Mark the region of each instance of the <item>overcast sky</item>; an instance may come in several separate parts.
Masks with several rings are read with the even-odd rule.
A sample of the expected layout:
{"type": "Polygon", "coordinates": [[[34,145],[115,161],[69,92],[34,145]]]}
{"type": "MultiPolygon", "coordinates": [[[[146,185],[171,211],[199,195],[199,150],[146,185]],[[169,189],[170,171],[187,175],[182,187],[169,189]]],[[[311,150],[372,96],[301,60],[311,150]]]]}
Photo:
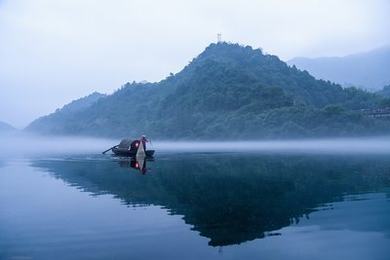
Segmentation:
{"type": "Polygon", "coordinates": [[[222,33],[223,40],[259,47],[286,60],[296,56],[339,56],[372,49],[390,44],[390,1],[386,0],[206,0],[100,0],[0,0],[0,121],[5,121],[17,127],[23,127],[37,117],[51,112],[72,100],[95,91],[111,93],[127,81],[158,81],[164,78],[171,72],[177,72],[209,44],[216,41],[216,33],[222,33]]]}

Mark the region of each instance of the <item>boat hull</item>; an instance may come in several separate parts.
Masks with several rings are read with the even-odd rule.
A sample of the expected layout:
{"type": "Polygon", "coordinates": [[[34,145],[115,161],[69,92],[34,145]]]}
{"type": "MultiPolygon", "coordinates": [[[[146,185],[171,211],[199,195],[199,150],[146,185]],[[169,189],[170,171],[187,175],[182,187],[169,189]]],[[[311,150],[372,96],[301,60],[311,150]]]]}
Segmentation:
{"type": "MultiPolygon", "coordinates": [[[[136,156],[137,151],[135,150],[129,150],[125,148],[113,148],[112,151],[115,155],[120,156],[132,157],[136,156]]],[[[146,156],[149,157],[153,157],[155,151],[153,150],[146,150],[145,153],[146,156]]]]}

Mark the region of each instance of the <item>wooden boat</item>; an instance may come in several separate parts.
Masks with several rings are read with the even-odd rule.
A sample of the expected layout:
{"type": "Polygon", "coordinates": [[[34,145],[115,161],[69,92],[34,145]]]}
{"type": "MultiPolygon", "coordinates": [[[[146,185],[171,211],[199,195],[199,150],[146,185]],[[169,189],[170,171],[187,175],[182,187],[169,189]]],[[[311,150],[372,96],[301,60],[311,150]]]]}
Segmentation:
{"type": "Polygon", "coordinates": [[[104,154],[111,150],[115,155],[120,156],[132,157],[137,156],[137,152],[139,156],[140,155],[147,157],[153,157],[155,151],[153,150],[145,150],[144,148],[141,144],[140,140],[122,139],[119,145],[114,146],[107,150],[102,153],[104,154]]]}
{"type": "MultiPolygon", "coordinates": [[[[136,156],[137,152],[137,150],[125,148],[115,147],[114,148],[113,146],[112,151],[115,155],[122,156],[131,157],[136,156]]],[[[153,157],[155,150],[146,150],[145,153],[146,156],[149,157],[153,157]]]]}

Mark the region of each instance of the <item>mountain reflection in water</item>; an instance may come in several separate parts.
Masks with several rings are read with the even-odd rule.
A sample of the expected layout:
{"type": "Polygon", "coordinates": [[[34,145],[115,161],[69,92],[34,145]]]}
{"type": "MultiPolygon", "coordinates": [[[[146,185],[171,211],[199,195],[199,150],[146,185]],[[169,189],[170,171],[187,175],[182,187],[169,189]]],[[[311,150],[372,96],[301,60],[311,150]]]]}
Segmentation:
{"type": "Polygon", "coordinates": [[[33,161],[32,166],[50,171],[55,176],[94,195],[101,194],[112,194],[126,205],[158,205],[168,209],[171,214],[182,215],[185,222],[190,225],[203,236],[209,238],[209,246],[221,246],[237,244],[271,235],[279,235],[275,231],[300,221],[301,217],[310,218],[310,214],[320,206],[330,202],[341,201],[346,195],[385,190],[390,184],[390,163],[387,158],[352,156],[307,156],[291,155],[287,156],[223,154],[184,154],[180,155],[162,155],[153,162],[149,162],[152,174],[141,175],[126,166],[134,166],[134,161],[108,160],[41,160],[33,161]]]}

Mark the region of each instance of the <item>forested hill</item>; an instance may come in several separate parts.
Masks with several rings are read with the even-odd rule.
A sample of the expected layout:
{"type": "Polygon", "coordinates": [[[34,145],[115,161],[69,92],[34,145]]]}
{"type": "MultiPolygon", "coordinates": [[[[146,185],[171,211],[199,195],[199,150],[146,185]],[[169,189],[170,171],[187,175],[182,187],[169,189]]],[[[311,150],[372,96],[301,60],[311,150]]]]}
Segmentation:
{"type": "Polygon", "coordinates": [[[385,97],[390,97],[390,85],[386,85],[388,86],[384,86],[380,91],[377,91],[377,94],[380,95],[384,96],[385,97]]]}
{"type": "Polygon", "coordinates": [[[317,80],[305,71],[301,71],[294,67],[290,67],[276,56],[263,54],[260,50],[235,44],[219,43],[212,44],[181,71],[157,83],[128,83],[111,95],[102,97],[85,108],[69,112],[61,110],[36,120],[28,126],[27,130],[43,133],[54,134],[106,136],[118,137],[123,136],[138,136],[143,133],[162,139],[245,139],[279,137],[334,136],[383,134],[390,130],[390,123],[385,120],[379,120],[366,117],[359,112],[360,109],[378,107],[387,102],[383,97],[353,88],[343,88],[338,85],[321,80],[317,80]]]}
{"type": "Polygon", "coordinates": [[[107,96],[97,92],[95,92],[85,97],[83,97],[73,101],[58,109],[53,113],[42,117],[32,122],[26,129],[27,129],[44,133],[56,134],[58,130],[58,134],[67,134],[64,128],[65,125],[74,120],[77,120],[78,114],[85,111],[94,104],[100,99],[107,96]]]}

